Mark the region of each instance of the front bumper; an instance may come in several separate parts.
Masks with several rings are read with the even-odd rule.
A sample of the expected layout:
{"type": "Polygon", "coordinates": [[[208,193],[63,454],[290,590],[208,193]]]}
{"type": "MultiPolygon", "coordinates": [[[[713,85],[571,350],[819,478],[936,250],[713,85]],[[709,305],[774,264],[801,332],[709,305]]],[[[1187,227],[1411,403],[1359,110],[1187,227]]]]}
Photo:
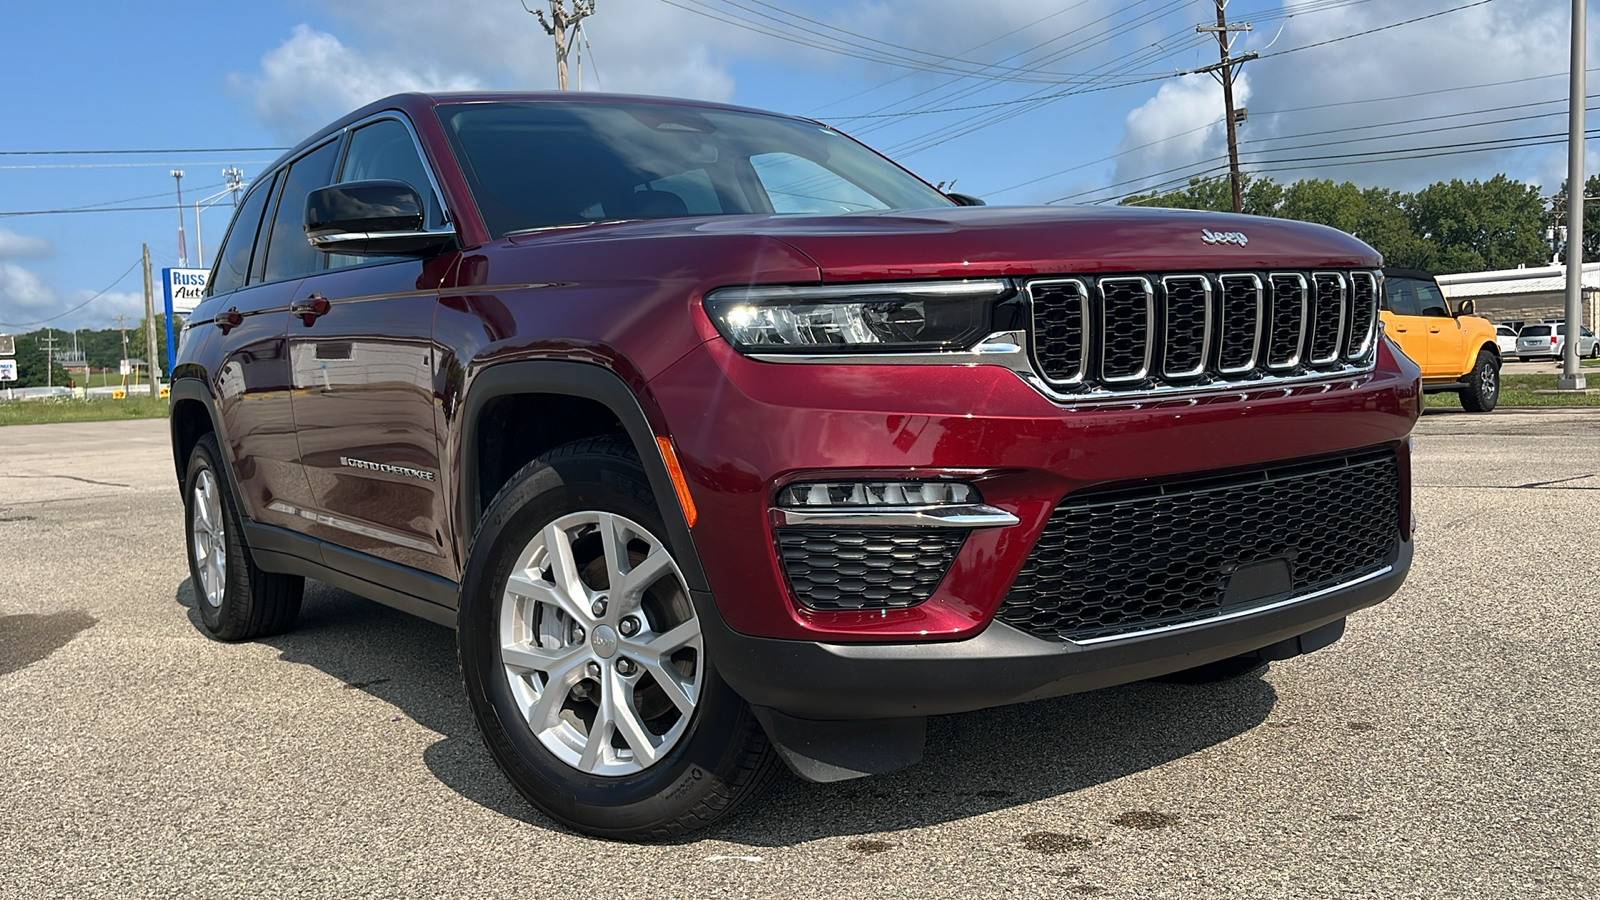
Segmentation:
{"type": "MultiPolygon", "coordinates": [[[[718,338],[699,346],[650,382],[649,392],[674,443],[700,516],[691,533],[711,591],[705,607],[739,635],[829,644],[964,641],[986,632],[1059,502],[1069,494],[1110,485],[1139,486],[1204,473],[1220,473],[1392,444],[1409,470],[1403,441],[1421,409],[1418,370],[1383,341],[1373,372],[1296,385],[1066,406],[1055,404],[1004,367],[985,365],[813,365],[761,362],[741,356],[718,338]],[[792,481],[897,479],[950,477],[978,485],[984,503],[1016,518],[1016,525],[973,529],[931,596],[910,608],[820,611],[797,602],[780,561],[773,508],[778,491],[792,481]]],[[[1405,478],[1397,532],[1408,538],[1409,482],[1405,478]]]]}
{"type": "Polygon", "coordinates": [[[1386,572],[1319,596],[1224,620],[1197,623],[1170,631],[1085,646],[1033,637],[998,621],[963,641],[933,643],[855,644],[779,640],[739,634],[709,616],[704,622],[709,650],[722,677],[749,702],[802,720],[882,720],[956,713],[1091,690],[1154,677],[1251,652],[1306,633],[1386,599],[1399,589],[1411,567],[1413,542],[1398,540],[1386,572]]]}

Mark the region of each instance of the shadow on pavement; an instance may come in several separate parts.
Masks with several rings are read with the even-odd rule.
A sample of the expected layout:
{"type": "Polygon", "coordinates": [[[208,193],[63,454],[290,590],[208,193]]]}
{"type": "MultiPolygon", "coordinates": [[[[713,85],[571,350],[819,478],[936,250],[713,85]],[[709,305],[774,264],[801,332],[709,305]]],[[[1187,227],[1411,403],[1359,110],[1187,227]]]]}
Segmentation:
{"type": "MultiPolygon", "coordinates": [[[[831,784],[809,784],[784,771],[762,798],[733,819],[691,836],[684,843],[710,838],[757,846],[783,846],[823,838],[927,826],[1070,793],[1170,762],[1246,732],[1266,720],[1278,697],[1271,685],[1261,679],[1264,670],[1221,684],[1193,686],[1144,682],[1034,703],[930,719],[924,762],[900,773],[831,784]]],[[[510,787],[484,749],[462,694],[453,631],[311,580],[295,631],[263,640],[288,662],[313,666],[346,684],[396,706],[416,722],[444,736],[424,752],[424,763],[441,782],[471,801],[506,816],[551,830],[567,830],[543,816],[510,787]]],[[[199,628],[192,589],[186,580],[175,597],[199,628]]]]}

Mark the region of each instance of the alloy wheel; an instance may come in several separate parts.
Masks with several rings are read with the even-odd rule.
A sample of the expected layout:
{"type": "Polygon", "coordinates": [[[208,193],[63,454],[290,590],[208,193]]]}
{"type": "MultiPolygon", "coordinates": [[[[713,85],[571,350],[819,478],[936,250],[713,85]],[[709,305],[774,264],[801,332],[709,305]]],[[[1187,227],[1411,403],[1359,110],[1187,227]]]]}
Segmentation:
{"type": "Polygon", "coordinates": [[[499,619],[502,666],[523,721],[547,750],[571,767],[590,775],[623,776],[644,770],[664,757],[684,736],[692,720],[704,681],[702,633],[681,571],[662,541],[631,519],[604,511],[584,511],[564,516],[546,525],[523,549],[502,593],[499,619]]]}
{"type": "Polygon", "coordinates": [[[207,467],[199,472],[192,487],[191,512],[192,552],[194,559],[194,567],[200,582],[195,588],[207,604],[215,608],[221,606],[226,588],[227,565],[226,554],[226,533],[218,483],[211,470],[207,467]]]}

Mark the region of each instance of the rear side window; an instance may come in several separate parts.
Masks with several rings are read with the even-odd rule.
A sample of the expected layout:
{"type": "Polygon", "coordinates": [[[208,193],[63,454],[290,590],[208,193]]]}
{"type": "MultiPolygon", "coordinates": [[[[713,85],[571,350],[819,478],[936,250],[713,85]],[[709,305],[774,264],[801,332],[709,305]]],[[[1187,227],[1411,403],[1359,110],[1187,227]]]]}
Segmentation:
{"type": "Polygon", "coordinates": [[[1497,329],[1497,336],[1516,336],[1516,332],[1510,328],[1505,326],[1499,326],[1497,329]]]}
{"type": "Polygon", "coordinates": [[[259,180],[247,196],[235,218],[216,260],[214,273],[208,281],[207,295],[224,294],[238,289],[246,283],[252,251],[268,200],[272,194],[276,174],[259,180]]]}
{"type": "Polygon", "coordinates": [[[338,148],[338,141],[331,141],[293,163],[287,173],[272,223],[263,280],[269,282],[304,276],[321,267],[320,253],[311,246],[304,233],[305,204],[310,192],[331,183],[333,167],[338,148]]]}
{"type": "Polygon", "coordinates": [[[1415,284],[1414,280],[1402,278],[1390,278],[1385,280],[1384,286],[1385,306],[1396,315],[1409,316],[1419,315],[1415,284]]]}

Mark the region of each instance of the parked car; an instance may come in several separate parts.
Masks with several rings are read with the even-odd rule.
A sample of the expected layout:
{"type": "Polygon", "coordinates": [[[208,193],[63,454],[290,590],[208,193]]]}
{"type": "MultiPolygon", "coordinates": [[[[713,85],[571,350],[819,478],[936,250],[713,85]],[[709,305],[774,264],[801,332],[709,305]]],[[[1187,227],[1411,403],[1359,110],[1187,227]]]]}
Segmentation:
{"type": "MultiPolygon", "coordinates": [[[[1563,357],[1567,328],[1565,324],[1545,323],[1526,325],[1518,335],[1515,352],[1519,360],[1526,361],[1542,359],[1559,359],[1563,357]]],[[[1589,358],[1600,358],[1600,339],[1586,326],[1580,325],[1578,350],[1579,356],[1589,358]]]]}
{"type": "Polygon", "coordinates": [[[1459,396],[1464,410],[1487,413],[1497,406],[1500,384],[1501,357],[1496,328],[1485,319],[1473,315],[1472,301],[1467,300],[1453,313],[1432,274],[1416,270],[1386,268],[1384,282],[1381,318],[1386,332],[1421,369],[1424,393],[1454,392],[1459,396]]]}
{"type": "Polygon", "coordinates": [[[1502,359],[1509,355],[1515,355],[1517,331],[1509,326],[1499,324],[1496,328],[1496,344],[1502,359]]]}
{"type": "Polygon", "coordinates": [[[1419,369],[1377,331],[1380,255],[1353,237],[1318,225],[1208,213],[1127,208],[1011,209],[961,204],[839,132],[815,122],[709,103],[587,94],[407,94],[373,103],[322,129],[267,168],[242,201],[182,339],[172,385],[171,432],[198,617],[215,638],[244,641],[293,627],[308,576],[455,628],[468,705],[491,755],[516,789],[552,818],[589,833],[637,840],[684,834],[749,800],[781,761],[807,780],[829,781],[900,769],[921,759],[928,718],[1156,677],[1219,678],[1334,643],[1349,615],[1399,588],[1412,560],[1409,434],[1418,414],[1419,369]]]}

